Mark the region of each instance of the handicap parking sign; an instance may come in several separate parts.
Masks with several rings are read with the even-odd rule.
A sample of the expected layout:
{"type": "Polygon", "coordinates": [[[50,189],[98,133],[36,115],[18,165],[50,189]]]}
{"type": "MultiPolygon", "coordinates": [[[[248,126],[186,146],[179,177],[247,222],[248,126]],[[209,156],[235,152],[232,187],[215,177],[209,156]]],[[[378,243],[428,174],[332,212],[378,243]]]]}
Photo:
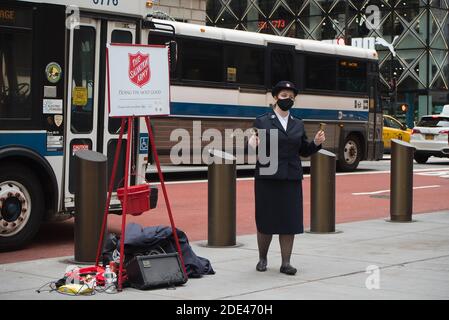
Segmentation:
{"type": "Polygon", "coordinates": [[[146,137],[140,137],[140,150],[141,152],[145,152],[148,151],[148,136],[146,137]]]}

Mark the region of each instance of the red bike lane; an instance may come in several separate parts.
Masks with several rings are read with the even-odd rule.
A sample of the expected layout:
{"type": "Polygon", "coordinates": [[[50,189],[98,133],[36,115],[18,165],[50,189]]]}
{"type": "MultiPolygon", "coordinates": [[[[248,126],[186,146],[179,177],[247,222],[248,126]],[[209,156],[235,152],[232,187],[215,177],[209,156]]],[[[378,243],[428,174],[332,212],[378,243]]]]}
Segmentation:
{"type": "MultiPolygon", "coordinates": [[[[336,221],[339,223],[389,217],[389,194],[390,174],[383,172],[339,174],[336,179],[336,221]]],[[[181,182],[167,184],[167,191],[169,196],[176,227],[186,233],[190,241],[207,240],[207,182],[181,182]]],[[[0,253],[0,264],[45,258],[74,255],[73,229],[74,219],[68,221],[44,225],[32,244],[21,250],[10,252],[0,253]]],[[[413,211],[414,214],[445,210],[449,209],[449,169],[440,168],[433,170],[414,171],[413,211]]],[[[254,217],[254,181],[250,179],[240,179],[237,183],[237,235],[253,234],[256,232],[254,217]]],[[[170,224],[162,192],[159,193],[158,207],[139,216],[127,216],[127,222],[134,222],[146,226],[170,224]]],[[[304,207],[304,223],[306,230],[310,224],[310,177],[306,177],[303,181],[304,207]]],[[[110,232],[120,233],[121,216],[110,215],[108,223],[110,232]]]]}

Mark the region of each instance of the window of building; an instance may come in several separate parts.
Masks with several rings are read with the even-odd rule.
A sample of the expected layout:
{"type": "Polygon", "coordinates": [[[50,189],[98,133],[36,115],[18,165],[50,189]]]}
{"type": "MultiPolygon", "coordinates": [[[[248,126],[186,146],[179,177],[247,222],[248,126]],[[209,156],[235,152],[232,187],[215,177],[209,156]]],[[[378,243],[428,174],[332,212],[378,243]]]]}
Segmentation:
{"type": "Polygon", "coordinates": [[[181,57],[182,71],[182,79],[191,80],[213,82],[223,82],[223,76],[222,68],[223,64],[223,47],[220,45],[215,43],[197,39],[193,40],[182,40],[181,52],[177,56],[181,57]]]}
{"type": "Polygon", "coordinates": [[[310,55],[305,57],[305,85],[307,89],[330,90],[336,90],[336,59],[328,56],[314,56],[310,55]]]}

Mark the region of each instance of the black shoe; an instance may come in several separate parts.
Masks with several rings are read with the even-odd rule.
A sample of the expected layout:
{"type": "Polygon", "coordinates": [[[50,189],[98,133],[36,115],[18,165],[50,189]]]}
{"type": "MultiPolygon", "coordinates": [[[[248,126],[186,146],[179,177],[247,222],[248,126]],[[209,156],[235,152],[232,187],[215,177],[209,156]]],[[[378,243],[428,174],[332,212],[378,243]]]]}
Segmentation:
{"type": "Polygon", "coordinates": [[[280,268],[280,272],[283,273],[287,274],[288,275],[295,275],[297,271],[297,269],[290,265],[285,265],[287,266],[281,266],[280,268]]]}
{"type": "Polygon", "coordinates": [[[257,264],[256,266],[256,270],[260,272],[263,272],[267,270],[267,261],[260,260],[257,264]]]}

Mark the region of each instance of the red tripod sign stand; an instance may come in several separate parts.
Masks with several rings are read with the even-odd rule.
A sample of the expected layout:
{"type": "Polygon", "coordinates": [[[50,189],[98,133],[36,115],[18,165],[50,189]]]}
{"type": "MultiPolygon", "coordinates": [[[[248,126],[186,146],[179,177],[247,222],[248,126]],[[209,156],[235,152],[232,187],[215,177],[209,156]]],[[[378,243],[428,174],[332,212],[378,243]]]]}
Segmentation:
{"type": "MultiPolygon", "coordinates": [[[[128,186],[130,156],[132,144],[133,120],[140,117],[130,116],[132,117],[122,117],[119,138],[114,158],[112,173],[110,179],[108,193],[101,232],[97,250],[96,262],[96,266],[98,266],[100,257],[102,253],[104,235],[107,224],[107,219],[109,212],[109,207],[115,179],[119,157],[123,139],[124,130],[127,122],[128,127],[127,136],[125,171],[124,182],[124,188],[122,214],[121,234],[120,243],[120,259],[118,279],[118,290],[122,291],[122,282],[124,255],[124,248],[125,232],[128,197],[128,186]]],[[[150,119],[149,115],[144,117],[148,132],[153,155],[156,164],[161,185],[168,213],[173,234],[176,244],[177,251],[179,255],[183,269],[184,275],[187,279],[187,274],[175,225],[162,173],[159,160],[154,141],[154,137],[150,123],[150,119]]]]}

